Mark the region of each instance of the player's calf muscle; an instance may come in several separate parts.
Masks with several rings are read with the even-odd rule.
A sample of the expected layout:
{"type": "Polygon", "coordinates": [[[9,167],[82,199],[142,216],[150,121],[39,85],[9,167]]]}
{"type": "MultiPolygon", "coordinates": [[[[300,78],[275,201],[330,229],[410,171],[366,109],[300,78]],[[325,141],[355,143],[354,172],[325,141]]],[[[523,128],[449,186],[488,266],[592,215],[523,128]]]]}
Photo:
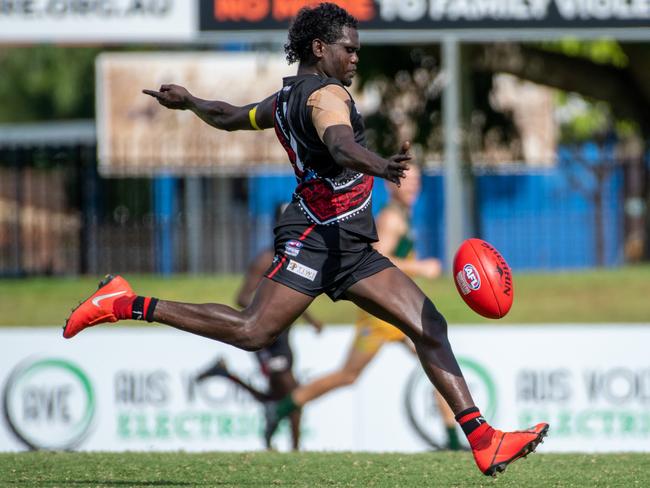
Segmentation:
{"type": "Polygon", "coordinates": [[[430,300],[428,300],[424,303],[422,315],[422,337],[424,341],[437,343],[437,345],[447,343],[448,341],[447,337],[448,327],[446,320],[442,314],[438,311],[430,300]]]}
{"type": "Polygon", "coordinates": [[[441,315],[429,300],[424,305],[419,320],[407,327],[402,329],[413,342],[415,345],[424,345],[430,347],[439,347],[448,343],[448,339],[447,332],[448,328],[446,320],[442,314],[441,315]]]}
{"type": "Polygon", "coordinates": [[[226,343],[247,351],[256,351],[271,344],[277,334],[267,327],[262,327],[256,314],[247,313],[247,310],[239,311],[225,305],[217,304],[188,304],[164,301],[160,301],[154,317],[155,322],[163,323],[183,330],[226,343]]]}

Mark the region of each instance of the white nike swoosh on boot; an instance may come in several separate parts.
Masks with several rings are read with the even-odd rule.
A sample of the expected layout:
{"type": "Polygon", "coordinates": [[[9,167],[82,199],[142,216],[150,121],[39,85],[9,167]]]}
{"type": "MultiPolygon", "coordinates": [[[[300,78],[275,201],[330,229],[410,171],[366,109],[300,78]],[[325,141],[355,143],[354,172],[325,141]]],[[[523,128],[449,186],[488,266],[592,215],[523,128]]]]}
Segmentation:
{"type": "Polygon", "coordinates": [[[100,301],[104,299],[113,297],[121,295],[127,293],[125,289],[122,291],[97,296],[94,298],[92,300],[93,305],[99,307],[100,301]]]}

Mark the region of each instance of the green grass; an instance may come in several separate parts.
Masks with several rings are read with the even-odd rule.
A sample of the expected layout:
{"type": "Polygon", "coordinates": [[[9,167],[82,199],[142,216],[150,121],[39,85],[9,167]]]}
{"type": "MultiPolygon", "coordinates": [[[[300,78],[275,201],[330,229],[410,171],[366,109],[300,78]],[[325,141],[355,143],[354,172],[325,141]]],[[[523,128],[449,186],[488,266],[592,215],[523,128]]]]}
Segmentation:
{"type": "MultiPolygon", "coordinates": [[[[620,322],[650,322],[650,265],[612,269],[542,274],[515,274],[515,302],[509,315],[497,323],[620,322]]],[[[0,326],[62,325],[71,307],[90,294],[100,277],[78,278],[38,278],[19,280],[8,279],[0,280],[0,326]]],[[[241,276],[177,276],[166,278],[156,276],[128,275],[129,279],[137,292],[166,299],[194,302],[215,302],[232,304],[234,295],[241,280],[241,276]]],[[[496,323],[474,314],[460,298],[451,279],[447,277],[434,281],[418,280],[419,284],[451,323],[496,323]]],[[[343,301],[334,304],[326,297],[320,297],[313,305],[313,313],[327,323],[352,323],[356,316],[356,309],[351,303],[343,301]]]]}
{"type": "Polygon", "coordinates": [[[264,487],[283,486],[313,488],[324,487],[415,487],[624,487],[650,487],[650,454],[620,454],[600,455],[578,454],[536,454],[509,467],[507,472],[494,479],[483,476],[476,469],[469,453],[378,454],[362,453],[200,453],[40,453],[0,454],[0,486],[23,487],[225,487],[264,487]]]}

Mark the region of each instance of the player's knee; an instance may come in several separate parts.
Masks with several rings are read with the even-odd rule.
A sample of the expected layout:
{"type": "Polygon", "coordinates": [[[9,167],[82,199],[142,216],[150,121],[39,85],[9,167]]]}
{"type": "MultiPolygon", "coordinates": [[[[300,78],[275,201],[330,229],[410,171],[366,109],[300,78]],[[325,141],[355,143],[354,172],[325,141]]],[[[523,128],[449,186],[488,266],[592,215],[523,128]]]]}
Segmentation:
{"type": "Polygon", "coordinates": [[[447,334],[448,326],[445,318],[435,307],[430,301],[425,307],[423,313],[422,334],[424,338],[436,343],[447,342],[447,334]]]}
{"type": "Polygon", "coordinates": [[[255,352],[268,346],[272,344],[273,342],[272,338],[268,338],[267,336],[257,333],[253,333],[245,337],[239,342],[238,347],[246,351],[251,352],[255,352]]]}
{"type": "Polygon", "coordinates": [[[254,352],[271,345],[277,336],[262,328],[257,324],[246,322],[240,328],[239,340],[237,346],[240,348],[250,352],[254,352]]]}

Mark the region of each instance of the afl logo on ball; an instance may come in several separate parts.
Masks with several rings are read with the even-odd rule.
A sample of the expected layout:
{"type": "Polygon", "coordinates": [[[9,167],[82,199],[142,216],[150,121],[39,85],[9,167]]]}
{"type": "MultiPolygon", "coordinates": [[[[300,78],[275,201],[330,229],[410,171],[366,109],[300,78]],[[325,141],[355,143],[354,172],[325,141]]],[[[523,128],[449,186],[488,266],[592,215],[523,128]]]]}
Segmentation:
{"type": "Polygon", "coordinates": [[[479,275],[475,267],[471,264],[466,264],[463,269],[465,276],[467,282],[471,289],[475,291],[481,287],[481,283],[479,275]]]}

